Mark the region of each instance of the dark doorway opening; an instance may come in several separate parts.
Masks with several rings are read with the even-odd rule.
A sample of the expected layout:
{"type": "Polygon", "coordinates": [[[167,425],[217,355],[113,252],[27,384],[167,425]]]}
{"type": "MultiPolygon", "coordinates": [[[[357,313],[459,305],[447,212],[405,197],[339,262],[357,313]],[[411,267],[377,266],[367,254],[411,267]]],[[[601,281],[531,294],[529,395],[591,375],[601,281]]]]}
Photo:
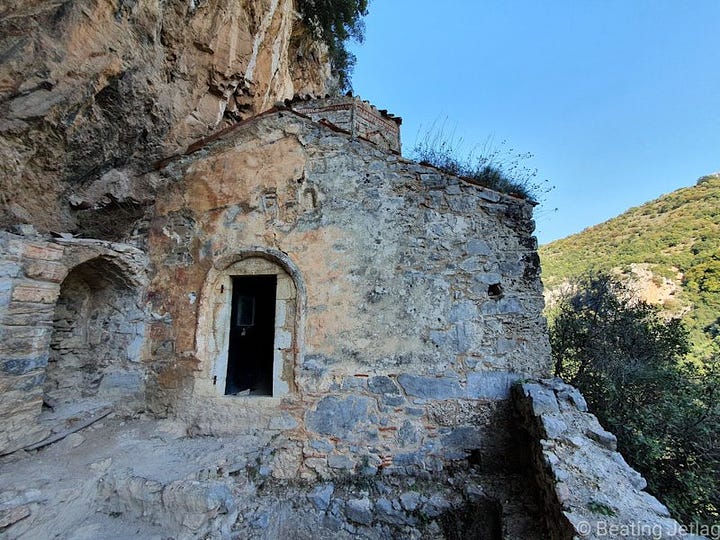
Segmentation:
{"type": "Polygon", "coordinates": [[[259,275],[255,276],[232,276],[232,300],[231,319],[225,395],[244,395],[271,396],[273,385],[273,369],[277,275],[259,275]]]}

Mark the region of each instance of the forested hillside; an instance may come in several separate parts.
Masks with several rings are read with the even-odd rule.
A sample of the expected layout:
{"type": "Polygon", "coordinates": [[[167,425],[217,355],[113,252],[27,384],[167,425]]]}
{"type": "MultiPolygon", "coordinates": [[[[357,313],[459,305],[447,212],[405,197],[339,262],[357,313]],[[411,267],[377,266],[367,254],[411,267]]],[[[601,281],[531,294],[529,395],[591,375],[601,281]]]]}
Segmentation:
{"type": "Polygon", "coordinates": [[[659,287],[674,283],[678,285],[677,291],[659,299],[668,314],[681,315],[688,328],[695,358],[704,357],[720,344],[720,172],[699,179],[695,186],[681,189],[628,211],[617,217],[571,236],[540,247],[544,284],[549,291],[556,290],[565,280],[592,271],[619,271],[637,282],[639,267],[649,269],[645,277],[659,287]]]}

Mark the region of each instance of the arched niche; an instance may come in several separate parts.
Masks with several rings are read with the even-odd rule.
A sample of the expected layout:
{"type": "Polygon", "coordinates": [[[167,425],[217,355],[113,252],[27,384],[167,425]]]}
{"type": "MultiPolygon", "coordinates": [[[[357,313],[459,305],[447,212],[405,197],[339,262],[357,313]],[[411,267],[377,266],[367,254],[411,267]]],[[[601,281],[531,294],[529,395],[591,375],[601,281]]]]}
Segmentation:
{"type": "Polygon", "coordinates": [[[298,270],[286,255],[271,250],[254,249],[219,260],[209,272],[201,295],[196,333],[196,355],[200,362],[200,369],[195,381],[196,395],[240,397],[266,396],[276,398],[297,391],[296,380],[297,359],[303,343],[303,319],[304,287],[298,270]],[[268,344],[263,346],[263,358],[268,358],[268,388],[242,388],[242,383],[235,385],[235,381],[246,376],[248,352],[235,336],[242,325],[253,325],[252,317],[237,307],[244,303],[238,292],[257,289],[255,300],[254,311],[259,315],[262,310],[272,312],[272,336],[268,344]],[[265,347],[269,349],[269,356],[265,356],[265,347]]]}
{"type": "Polygon", "coordinates": [[[140,360],[145,328],[144,315],[138,303],[138,293],[135,283],[129,278],[127,270],[110,257],[98,256],[75,266],[63,280],[55,307],[49,359],[43,391],[48,402],[67,403],[85,399],[96,399],[106,402],[128,401],[141,398],[144,391],[145,375],[140,360]]]}

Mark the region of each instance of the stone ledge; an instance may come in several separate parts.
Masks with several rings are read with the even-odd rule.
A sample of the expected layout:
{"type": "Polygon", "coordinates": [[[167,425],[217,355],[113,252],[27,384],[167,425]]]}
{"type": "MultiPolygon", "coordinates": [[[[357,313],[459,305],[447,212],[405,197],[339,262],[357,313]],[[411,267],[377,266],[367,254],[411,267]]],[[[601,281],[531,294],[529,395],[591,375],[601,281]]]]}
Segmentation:
{"type": "Polygon", "coordinates": [[[587,405],[579,390],[557,379],[546,379],[538,381],[517,383],[513,388],[512,395],[515,406],[531,439],[531,462],[545,508],[546,519],[551,540],[599,539],[613,537],[698,540],[705,537],[688,535],[683,527],[671,517],[668,509],[653,496],[643,491],[647,484],[640,474],[629,466],[616,449],[617,438],[602,427],[595,416],[587,412],[587,405]]]}

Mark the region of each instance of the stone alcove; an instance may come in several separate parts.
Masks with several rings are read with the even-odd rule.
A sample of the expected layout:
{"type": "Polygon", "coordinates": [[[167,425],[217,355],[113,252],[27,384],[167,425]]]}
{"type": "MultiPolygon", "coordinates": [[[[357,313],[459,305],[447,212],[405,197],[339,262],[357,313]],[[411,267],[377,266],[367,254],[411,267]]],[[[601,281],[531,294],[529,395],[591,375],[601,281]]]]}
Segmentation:
{"type": "Polygon", "coordinates": [[[298,354],[302,346],[302,322],[303,287],[299,272],[285,255],[267,250],[257,249],[219,260],[208,274],[201,298],[196,337],[197,357],[200,361],[200,372],[195,382],[195,394],[213,396],[263,396],[277,398],[297,390],[295,373],[298,354]],[[266,392],[229,392],[230,382],[228,375],[233,369],[231,338],[233,325],[237,322],[238,314],[233,311],[233,289],[248,278],[262,278],[272,283],[273,294],[264,300],[275,304],[269,308],[274,313],[272,337],[268,346],[270,350],[269,387],[266,392]]]}
{"type": "Polygon", "coordinates": [[[55,307],[49,359],[44,386],[46,401],[53,403],[65,403],[86,399],[95,399],[106,402],[129,401],[141,398],[144,390],[144,369],[140,362],[144,333],[144,315],[139,305],[137,288],[125,269],[110,257],[98,256],[75,266],[63,280],[55,307]]]}

